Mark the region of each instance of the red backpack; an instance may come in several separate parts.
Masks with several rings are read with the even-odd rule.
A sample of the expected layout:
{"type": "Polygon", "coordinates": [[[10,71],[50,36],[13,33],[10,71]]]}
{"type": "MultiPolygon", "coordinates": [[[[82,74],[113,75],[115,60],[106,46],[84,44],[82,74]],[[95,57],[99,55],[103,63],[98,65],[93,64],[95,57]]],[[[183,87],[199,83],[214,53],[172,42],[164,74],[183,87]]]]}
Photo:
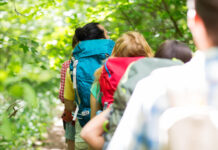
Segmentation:
{"type": "Polygon", "coordinates": [[[100,91],[102,95],[101,97],[102,107],[108,106],[113,103],[113,96],[119,82],[121,78],[125,72],[129,64],[144,57],[115,57],[113,58],[109,58],[105,63],[99,80],[100,86],[100,91]]]}

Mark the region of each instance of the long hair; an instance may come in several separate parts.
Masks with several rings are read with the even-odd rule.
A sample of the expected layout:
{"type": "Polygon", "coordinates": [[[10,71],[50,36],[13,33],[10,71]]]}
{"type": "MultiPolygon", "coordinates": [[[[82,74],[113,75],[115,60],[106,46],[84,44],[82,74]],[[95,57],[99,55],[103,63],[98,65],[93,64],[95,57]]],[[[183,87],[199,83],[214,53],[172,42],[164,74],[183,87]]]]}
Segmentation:
{"type": "Polygon", "coordinates": [[[114,57],[135,57],[139,56],[150,57],[152,56],[152,51],[150,47],[143,36],[140,33],[131,31],[124,34],[117,40],[113,50],[112,55],[114,57]]]}
{"type": "MultiPolygon", "coordinates": [[[[140,33],[132,31],[129,32],[125,33],[117,40],[113,50],[112,53],[111,57],[138,57],[142,56],[147,57],[153,57],[152,50],[148,44],[145,39],[140,33]]],[[[103,67],[100,67],[100,68],[96,70],[95,75],[95,79],[98,81],[100,77],[103,67]]]]}

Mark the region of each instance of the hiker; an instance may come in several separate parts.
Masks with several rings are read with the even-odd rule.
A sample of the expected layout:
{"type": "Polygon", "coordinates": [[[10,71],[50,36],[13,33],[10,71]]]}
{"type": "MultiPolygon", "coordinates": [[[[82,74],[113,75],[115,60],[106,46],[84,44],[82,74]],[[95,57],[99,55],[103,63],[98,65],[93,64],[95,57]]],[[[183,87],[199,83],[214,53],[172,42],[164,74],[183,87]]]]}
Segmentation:
{"type": "Polygon", "coordinates": [[[136,32],[128,32],[124,34],[117,40],[111,56],[105,63],[104,65],[95,72],[96,81],[93,85],[91,89],[91,109],[92,117],[95,116],[97,110],[99,109],[102,110],[110,106],[113,102],[113,94],[121,78],[129,64],[139,59],[146,57],[150,57],[153,55],[150,47],[144,38],[140,33],[136,32]],[[100,95],[99,97],[99,93],[100,91],[100,95]],[[96,109],[97,106],[98,109],[96,109]]]}
{"type": "MultiPolygon", "coordinates": [[[[163,67],[176,65],[180,65],[183,63],[180,61],[186,62],[191,59],[192,55],[191,50],[185,44],[178,41],[172,40],[167,40],[159,47],[154,57],[163,58],[165,59],[149,58],[144,58],[137,61],[130,65],[120,81],[116,89],[114,96],[114,102],[110,109],[110,113],[106,114],[105,112],[94,118],[96,120],[91,120],[89,124],[83,129],[88,128],[94,132],[97,132],[92,134],[90,139],[97,139],[94,136],[102,137],[102,133],[104,132],[104,150],[106,148],[109,141],[110,141],[122,115],[127,103],[134,89],[137,82],[144,77],[148,76],[152,70],[163,67]]],[[[89,136],[89,133],[85,133],[84,135],[89,136]]],[[[102,143],[101,147],[103,146],[102,143]]]]}
{"type": "Polygon", "coordinates": [[[147,149],[151,150],[156,149],[162,149],[163,143],[165,148],[178,150],[182,149],[191,150],[209,150],[218,149],[217,140],[217,122],[212,122],[213,119],[207,118],[212,113],[212,114],[217,111],[218,78],[217,74],[218,62],[218,40],[217,36],[218,32],[218,0],[188,0],[188,24],[194,39],[196,45],[198,49],[191,61],[183,65],[164,68],[153,71],[149,77],[144,78],[138,82],[125,110],[124,114],[107,149],[110,150],[128,150],[147,149]],[[194,114],[195,118],[191,118],[191,114],[194,114]],[[168,119],[167,121],[162,120],[163,118],[168,119]],[[213,112],[208,111],[213,108],[213,112]],[[209,120],[211,125],[207,125],[209,120]],[[199,110],[205,108],[204,111],[199,110]],[[164,121],[166,124],[162,124],[164,121]]]}
{"type": "Polygon", "coordinates": [[[114,45],[114,42],[108,38],[107,32],[101,24],[97,23],[89,23],[81,28],[77,28],[74,35],[72,45],[73,49],[71,61],[70,66],[67,70],[66,75],[64,91],[64,99],[65,109],[69,112],[73,114],[72,120],[75,121],[75,129],[70,121],[66,123],[66,134],[65,135],[70,137],[69,140],[74,141],[75,138],[75,149],[78,150],[88,149],[88,145],[84,142],[80,136],[80,132],[82,127],[89,121],[90,117],[90,88],[94,78],[94,73],[96,69],[100,67],[105,59],[110,56],[114,45]]]}
{"type": "MultiPolygon", "coordinates": [[[[95,114],[97,109],[96,110],[96,105],[100,105],[101,109],[102,110],[104,106],[101,104],[107,103],[107,107],[106,105],[104,109],[105,109],[110,106],[109,105],[113,103],[113,94],[121,78],[129,64],[137,60],[141,59],[145,57],[150,57],[153,55],[150,47],[144,38],[140,33],[136,32],[128,32],[124,34],[117,40],[115,45],[111,56],[105,63],[101,68],[96,71],[96,80],[99,81],[99,86],[98,91],[96,87],[95,89],[91,88],[91,112],[95,114]],[[101,99],[101,101],[97,101],[98,98],[96,93],[100,93],[98,92],[102,92],[101,99]]],[[[81,134],[82,138],[89,143],[93,143],[89,140],[96,142],[91,145],[94,149],[98,149],[102,147],[94,146],[92,145],[103,145],[102,143],[103,137],[102,137],[98,140],[94,138],[88,138],[93,136],[95,131],[94,130],[90,131],[83,130],[81,134]]],[[[96,82],[94,86],[98,86],[96,82]]]]}
{"type": "MultiPolygon", "coordinates": [[[[65,136],[67,145],[67,149],[72,150],[74,150],[75,142],[74,144],[75,138],[74,140],[75,132],[75,122],[73,121],[72,120],[73,117],[72,116],[71,111],[67,111],[65,108],[64,111],[62,115],[63,125],[65,132],[65,136]]],[[[65,61],[62,65],[61,70],[61,77],[59,93],[59,98],[63,104],[64,102],[64,90],[65,86],[66,72],[69,67],[70,63],[70,60],[65,61]]],[[[74,108],[73,110],[75,110],[75,105],[74,108]]]]}

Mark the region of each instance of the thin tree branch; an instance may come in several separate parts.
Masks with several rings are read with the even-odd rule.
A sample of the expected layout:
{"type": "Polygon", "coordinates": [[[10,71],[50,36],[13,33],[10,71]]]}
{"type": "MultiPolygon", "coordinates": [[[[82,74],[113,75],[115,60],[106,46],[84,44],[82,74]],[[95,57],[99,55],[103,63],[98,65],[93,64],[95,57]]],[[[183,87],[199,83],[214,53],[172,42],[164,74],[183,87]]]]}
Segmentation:
{"type": "Polygon", "coordinates": [[[165,1],[166,0],[162,0],[162,3],[165,9],[169,16],[171,21],[172,21],[173,24],[175,29],[176,29],[176,34],[182,37],[183,37],[183,35],[181,31],[178,26],[177,22],[173,17],[170,12],[169,8],[165,1]]]}
{"type": "Polygon", "coordinates": [[[6,69],[7,68],[9,63],[10,63],[11,55],[9,51],[9,46],[7,46],[6,51],[6,61],[4,65],[4,69],[6,69]]]}
{"type": "Polygon", "coordinates": [[[25,106],[22,106],[16,109],[16,107],[15,109],[16,104],[20,103],[20,101],[16,101],[10,105],[7,109],[8,113],[9,111],[12,107],[13,111],[9,116],[9,118],[10,118],[16,115],[19,109],[23,108],[25,106]]]}
{"type": "Polygon", "coordinates": [[[135,25],[128,16],[123,10],[119,8],[120,11],[127,21],[130,26],[134,29],[135,29],[135,25]]]}
{"type": "Polygon", "coordinates": [[[16,3],[15,0],[12,0],[14,8],[14,12],[15,11],[17,15],[20,15],[25,17],[25,15],[19,12],[16,7],[16,3]]]}

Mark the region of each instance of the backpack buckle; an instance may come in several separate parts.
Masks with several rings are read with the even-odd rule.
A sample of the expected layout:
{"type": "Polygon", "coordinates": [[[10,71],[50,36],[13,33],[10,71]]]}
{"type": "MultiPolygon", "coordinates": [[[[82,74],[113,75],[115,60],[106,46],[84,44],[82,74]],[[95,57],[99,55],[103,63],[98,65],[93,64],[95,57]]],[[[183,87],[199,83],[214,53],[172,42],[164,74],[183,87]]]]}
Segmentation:
{"type": "Polygon", "coordinates": [[[89,111],[88,110],[86,111],[81,112],[82,117],[83,116],[85,116],[89,115],[89,111]]]}

